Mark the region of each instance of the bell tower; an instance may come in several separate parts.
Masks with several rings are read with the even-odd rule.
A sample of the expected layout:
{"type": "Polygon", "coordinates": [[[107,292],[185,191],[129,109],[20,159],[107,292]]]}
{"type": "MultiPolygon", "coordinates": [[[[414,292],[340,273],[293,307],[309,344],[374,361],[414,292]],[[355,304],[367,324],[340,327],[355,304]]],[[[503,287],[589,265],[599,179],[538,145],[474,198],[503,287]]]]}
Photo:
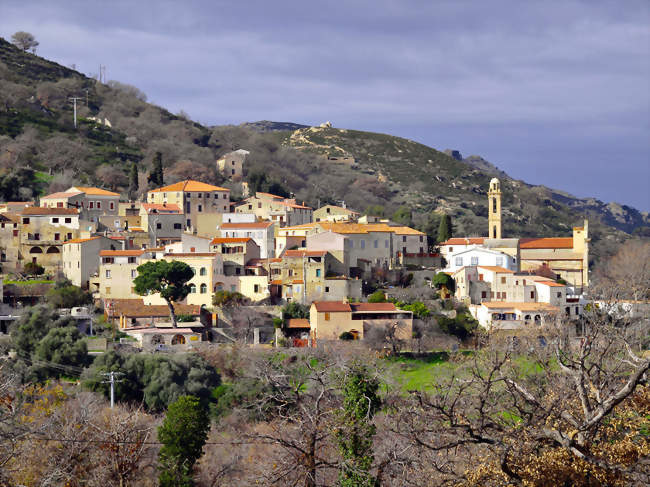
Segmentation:
{"type": "Polygon", "coordinates": [[[499,179],[494,178],[490,181],[490,185],[488,193],[488,224],[489,228],[488,233],[488,238],[501,239],[502,237],[501,214],[501,196],[500,183],[499,179]]]}

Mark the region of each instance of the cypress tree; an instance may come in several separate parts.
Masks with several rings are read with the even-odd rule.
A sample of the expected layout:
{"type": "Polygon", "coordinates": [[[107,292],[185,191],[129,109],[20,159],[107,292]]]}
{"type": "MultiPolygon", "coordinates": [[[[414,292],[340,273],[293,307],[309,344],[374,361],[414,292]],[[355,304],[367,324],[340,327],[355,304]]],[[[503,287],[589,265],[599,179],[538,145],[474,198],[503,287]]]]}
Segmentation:
{"type": "Polygon", "coordinates": [[[164,183],[164,178],[162,158],[162,152],[156,152],[153,162],[153,166],[152,170],[149,175],[148,180],[149,183],[152,188],[161,187],[164,183]]]}
{"type": "Polygon", "coordinates": [[[130,172],[129,196],[133,199],[137,193],[139,188],[138,171],[136,163],[134,162],[131,167],[130,172]]]}
{"type": "Polygon", "coordinates": [[[438,230],[437,240],[441,243],[447,240],[452,237],[452,225],[451,216],[443,214],[441,218],[440,223],[438,230]]]}

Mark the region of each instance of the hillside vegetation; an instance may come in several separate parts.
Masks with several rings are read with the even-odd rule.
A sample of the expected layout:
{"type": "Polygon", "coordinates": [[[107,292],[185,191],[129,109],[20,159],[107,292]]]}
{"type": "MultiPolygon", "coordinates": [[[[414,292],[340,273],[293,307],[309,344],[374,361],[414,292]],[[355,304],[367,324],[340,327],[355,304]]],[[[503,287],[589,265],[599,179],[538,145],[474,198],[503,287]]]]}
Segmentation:
{"type": "MultiPolygon", "coordinates": [[[[250,151],[245,176],[255,189],[281,188],[312,206],[344,201],[351,208],[391,217],[397,212],[401,222],[416,226],[434,236],[441,212],[452,215],[456,235],[484,235],[487,215],[486,189],[495,167],[475,155],[464,160],[407,139],[382,134],[328,127],[318,128],[291,123],[258,122],[234,126],[206,127],[149,103],[138,88],[114,81],[103,84],[76,71],[21,50],[0,38],[0,198],[7,200],[27,200],[77,184],[97,184],[127,194],[129,169],[135,162],[140,172],[138,194],[147,191],[147,176],[156,152],[162,153],[166,184],[190,177],[232,188],[234,196],[241,195],[241,186],[224,180],[216,171],[215,159],[233,149],[244,148],[250,151]],[[78,127],[74,129],[72,97],[78,97],[78,127]],[[354,162],[331,161],[331,157],[353,156],[354,162]]],[[[570,235],[572,227],[589,218],[595,257],[609,252],[631,233],[648,233],[648,216],[626,206],[606,204],[594,199],[580,200],[564,193],[503,177],[505,236],[570,235]]]]}

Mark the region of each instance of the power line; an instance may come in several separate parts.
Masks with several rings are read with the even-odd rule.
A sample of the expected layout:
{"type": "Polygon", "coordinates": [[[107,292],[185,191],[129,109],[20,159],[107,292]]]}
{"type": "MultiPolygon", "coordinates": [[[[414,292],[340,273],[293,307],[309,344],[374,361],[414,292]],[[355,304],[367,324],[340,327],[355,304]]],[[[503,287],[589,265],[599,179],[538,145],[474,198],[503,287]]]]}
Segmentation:
{"type": "Polygon", "coordinates": [[[100,374],[109,377],[109,380],[103,381],[101,383],[110,383],[110,405],[111,409],[114,408],[114,390],[115,384],[124,381],[122,380],[116,380],[115,376],[124,375],[124,374],[120,372],[111,371],[100,374]]]}
{"type": "Polygon", "coordinates": [[[83,98],[79,97],[70,97],[69,100],[73,101],[74,107],[74,127],[77,128],[77,100],[81,100],[83,98]]]}

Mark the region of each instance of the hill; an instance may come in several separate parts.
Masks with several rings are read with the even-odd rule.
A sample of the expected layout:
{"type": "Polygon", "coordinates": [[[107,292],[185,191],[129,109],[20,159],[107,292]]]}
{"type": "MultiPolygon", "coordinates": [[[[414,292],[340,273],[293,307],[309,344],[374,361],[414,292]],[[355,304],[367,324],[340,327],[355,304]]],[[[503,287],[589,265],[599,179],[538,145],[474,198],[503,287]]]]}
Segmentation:
{"type": "Polygon", "coordinates": [[[596,256],[607,253],[630,234],[648,232],[648,216],[626,206],[603,203],[594,199],[578,199],[561,192],[511,179],[490,163],[475,155],[465,159],[451,150],[449,155],[413,141],[384,134],[328,127],[309,127],[295,123],[262,121],[234,126],[206,127],[147,102],[146,97],[138,88],[114,81],[102,83],[83,74],[21,50],[0,38],[0,198],[7,200],[29,199],[77,184],[99,184],[126,195],[128,190],[128,171],[133,163],[139,168],[139,188],[132,196],[141,195],[147,188],[147,176],[155,153],[162,153],[167,183],[190,177],[231,187],[234,195],[241,194],[241,186],[224,179],[215,169],[215,158],[228,151],[242,147],[250,151],[246,179],[254,189],[287,192],[313,206],[344,201],[352,208],[396,217],[435,236],[441,211],[452,215],[456,235],[481,235],[485,233],[487,210],[485,189],[495,173],[504,180],[504,234],[509,235],[565,235],[586,216],[590,219],[596,256]],[[78,97],[78,128],[74,128],[71,97],[78,97]]]}

